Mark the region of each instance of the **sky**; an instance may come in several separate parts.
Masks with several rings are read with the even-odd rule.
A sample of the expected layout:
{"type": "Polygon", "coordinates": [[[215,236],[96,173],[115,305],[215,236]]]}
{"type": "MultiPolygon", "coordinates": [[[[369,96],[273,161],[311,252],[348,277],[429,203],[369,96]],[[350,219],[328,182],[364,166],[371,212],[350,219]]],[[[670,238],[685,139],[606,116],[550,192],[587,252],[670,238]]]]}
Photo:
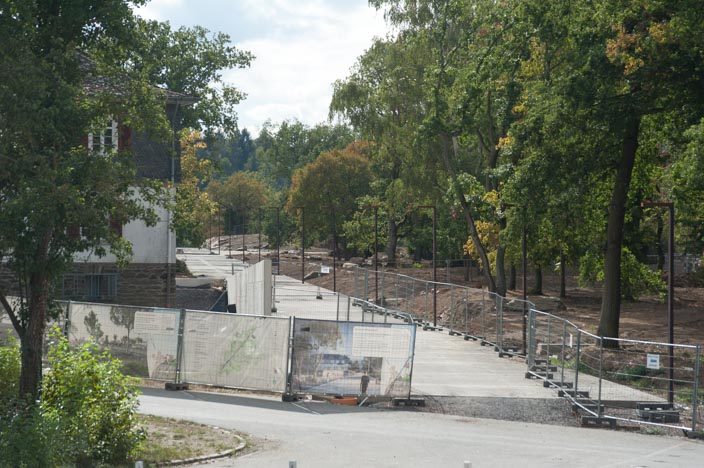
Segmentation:
{"type": "Polygon", "coordinates": [[[200,25],[210,30],[227,33],[238,48],[252,52],[256,57],[250,68],[230,70],[223,72],[224,80],[246,93],[247,97],[238,107],[238,125],[256,135],[267,118],[275,123],[294,118],[310,126],[327,120],[333,81],[346,78],[357,59],[371,44],[374,37],[384,37],[388,29],[381,13],[368,6],[367,0],[153,0],[136,11],[144,18],[170,22],[174,27],[200,25]]]}

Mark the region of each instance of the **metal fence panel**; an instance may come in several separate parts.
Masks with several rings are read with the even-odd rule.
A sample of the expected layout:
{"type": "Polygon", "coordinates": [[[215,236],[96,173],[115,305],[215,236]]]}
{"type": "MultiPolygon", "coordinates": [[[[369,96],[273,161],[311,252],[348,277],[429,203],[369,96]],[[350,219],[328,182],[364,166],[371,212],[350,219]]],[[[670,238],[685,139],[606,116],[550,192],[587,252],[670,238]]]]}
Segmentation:
{"type": "Polygon", "coordinates": [[[175,379],[178,336],[179,311],[173,309],[143,308],[130,306],[69,302],[69,313],[68,338],[73,345],[92,340],[123,362],[123,372],[129,375],[164,380],[171,380],[175,379]]]}
{"type": "Polygon", "coordinates": [[[185,315],[181,372],[181,380],[187,382],[241,388],[284,392],[286,383],[290,320],[282,318],[194,311],[188,310],[185,315]]]}
{"type": "Polygon", "coordinates": [[[406,324],[338,322],[294,319],[292,370],[292,391],[298,393],[358,395],[409,396],[415,338],[415,326],[406,324]]]}

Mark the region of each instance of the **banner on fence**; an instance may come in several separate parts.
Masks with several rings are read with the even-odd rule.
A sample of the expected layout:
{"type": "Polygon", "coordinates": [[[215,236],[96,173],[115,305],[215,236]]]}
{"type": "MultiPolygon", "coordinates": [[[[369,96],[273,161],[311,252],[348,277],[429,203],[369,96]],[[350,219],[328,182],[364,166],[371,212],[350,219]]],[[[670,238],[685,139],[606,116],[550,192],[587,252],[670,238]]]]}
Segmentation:
{"type": "Polygon", "coordinates": [[[285,391],[290,321],[284,318],[191,311],[187,311],[184,326],[183,349],[183,359],[181,377],[183,381],[233,387],[275,391],[285,391]]]}
{"type": "Polygon", "coordinates": [[[174,378],[176,367],[176,360],[178,337],[178,323],[179,311],[172,309],[144,308],[106,304],[70,303],[70,316],[69,339],[74,345],[93,340],[123,362],[123,370],[129,375],[169,380],[174,378]]]}
{"type": "Polygon", "coordinates": [[[292,364],[292,388],[294,392],[355,395],[359,394],[393,396],[403,396],[408,394],[411,374],[415,334],[415,327],[407,324],[394,324],[339,322],[296,319],[294,323],[294,332],[292,364]]]}

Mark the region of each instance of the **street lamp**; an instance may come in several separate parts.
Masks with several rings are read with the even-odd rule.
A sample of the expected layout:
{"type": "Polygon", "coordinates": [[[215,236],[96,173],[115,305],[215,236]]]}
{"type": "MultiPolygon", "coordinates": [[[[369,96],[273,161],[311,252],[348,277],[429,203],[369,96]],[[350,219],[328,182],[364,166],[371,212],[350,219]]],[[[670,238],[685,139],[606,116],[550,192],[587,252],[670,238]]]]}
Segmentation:
{"type": "Polygon", "coordinates": [[[374,208],[374,260],[375,282],[375,304],[379,304],[378,287],[378,212],[379,204],[368,204],[364,208],[374,208]]]}
{"type": "Polygon", "coordinates": [[[434,284],[433,291],[433,326],[437,328],[437,295],[436,272],[436,238],[437,216],[437,210],[435,205],[418,205],[417,208],[432,209],[432,259],[433,265],[432,280],[434,284]]]}
{"type": "MultiPolygon", "coordinates": [[[[522,277],[522,352],[525,357],[527,354],[527,313],[526,309],[527,305],[527,228],[525,218],[525,213],[526,209],[524,205],[521,206],[522,218],[521,222],[522,228],[522,237],[521,241],[522,259],[522,268],[523,272],[522,277]]],[[[509,208],[516,207],[516,205],[508,203],[504,203],[502,208],[509,208]]]]}
{"type": "Polygon", "coordinates": [[[668,353],[669,363],[669,376],[668,401],[671,405],[674,401],[674,245],[675,239],[674,235],[675,221],[674,203],[670,201],[661,201],[657,202],[648,200],[641,203],[641,207],[667,207],[669,214],[669,225],[668,258],[669,267],[668,278],[668,300],[667,304],[668,312],[668,343],[670,344],[668,353]]]}

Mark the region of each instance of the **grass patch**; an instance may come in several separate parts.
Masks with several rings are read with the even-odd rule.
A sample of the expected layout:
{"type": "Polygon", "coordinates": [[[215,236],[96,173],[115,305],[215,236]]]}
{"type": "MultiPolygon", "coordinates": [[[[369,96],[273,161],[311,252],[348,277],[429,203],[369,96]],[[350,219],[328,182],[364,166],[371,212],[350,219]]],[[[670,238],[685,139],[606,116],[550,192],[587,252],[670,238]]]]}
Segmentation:
{"type": "Polygon", "coordinates": [[[137,453],[136,459],[145,461],[150,464],[155,463],[160,463],[178,459],[183,459],[218,453],[235,448],[240,442],[234,433],[217,428],[192,422],[148,415],[139,415],[139,424],[147,433],[147,439],[142,445],[137,453]]]}

